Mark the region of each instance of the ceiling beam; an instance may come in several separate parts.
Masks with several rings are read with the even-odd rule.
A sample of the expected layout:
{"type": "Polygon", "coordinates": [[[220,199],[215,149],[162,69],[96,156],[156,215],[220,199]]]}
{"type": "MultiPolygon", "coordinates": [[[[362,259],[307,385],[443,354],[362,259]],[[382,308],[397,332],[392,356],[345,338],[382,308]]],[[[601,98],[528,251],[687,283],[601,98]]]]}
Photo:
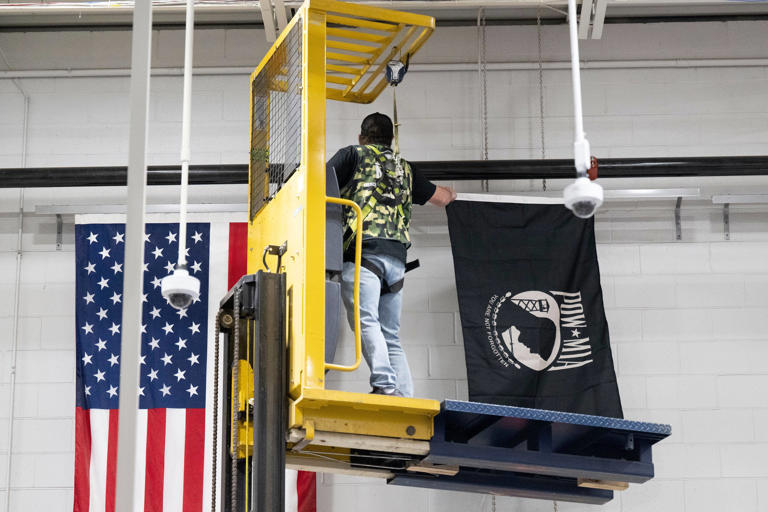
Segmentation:
{"type": "Polygon", "coordinates": [[[592,39],[601,39],[603,31],[606,15],[608,0],[597,0],[597,5],[596,3],[594,18],[591,35],[592,39]]]}
{"type": "Polygon", "coordinates": [[[582,3],[580,17],[579,21],[578,34],[580,39],[587,39],[589,35],[589,32],[592,20],[592,15],[594,3],[594,0],[583,0],[582,3]]]}

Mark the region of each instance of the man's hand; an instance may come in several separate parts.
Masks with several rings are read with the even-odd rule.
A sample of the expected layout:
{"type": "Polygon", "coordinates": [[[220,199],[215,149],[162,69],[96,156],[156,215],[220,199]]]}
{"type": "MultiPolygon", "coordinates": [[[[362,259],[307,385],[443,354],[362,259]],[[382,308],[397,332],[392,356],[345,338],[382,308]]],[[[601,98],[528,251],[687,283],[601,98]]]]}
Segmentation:
{"type": "Polygon", "coordinates": [[[446,206],[456,199],[457,193],[452,188],[448,187],[436,186],[436,189],[433,195],[428,201],[431,204],[442,207],[446,206]]]}

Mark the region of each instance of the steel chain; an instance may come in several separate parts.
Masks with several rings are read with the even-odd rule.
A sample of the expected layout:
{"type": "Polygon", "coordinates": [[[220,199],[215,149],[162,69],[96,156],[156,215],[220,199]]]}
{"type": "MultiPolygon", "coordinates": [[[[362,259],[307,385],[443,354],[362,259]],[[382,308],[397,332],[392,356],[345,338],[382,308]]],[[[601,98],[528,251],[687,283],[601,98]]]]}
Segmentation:
{"type": "Polygon", "coordinates": [[[218,436],[218,404],[219,382],[219,356],[220,346],[219,342],[220,332],[220,319],[222,311],[220,309],[215,316],[214,353],[213,386],[212,424],[212,469],[211,473],[212,477],[211,488],[211,512],[216,512],[217,484],[218,436]]]}
{"type": "Polygon", "coordinates": [[[239,389],[240,323],[240,288],[235,288],[233,296],[234,335],[233,356],[233,360],[234,366],[232,370],[233,387],[232,398],[231,431],[232,447],[231,482],[230,511],[237,511],[238,493],[237,478],[238,474],[239,432],[239,389]]]}
{"type": "MultiPolygon", "coordinates": [[[[538,50],[538,71],[539,93],[539,112],[540,116],[539,120],[540,128],[540,137],[541,159],[544,160],[546,156],[544,117],[544,92],[543,69],[542,35],[541,13],[539,9],[537,12],[537,28],[538,50]]],[[[542,181],[543,192],[547,190],[547,182],[545,177],[542,181]]]]}
{"type": "MultiPolygon", "coordinates": [[[[482,139],[481,144],[483,160],[488,160],[488,119],[487,96],[487,25],[485,12],[484,8],[480,8],[478,12],[478,19],[477,23],[478,31],[478,71],[480,83],[480,106],[482,139]]],[[[481,180],[481,186],[482,190],[487,192],[489,189],[488,180],[481,180]]]]}

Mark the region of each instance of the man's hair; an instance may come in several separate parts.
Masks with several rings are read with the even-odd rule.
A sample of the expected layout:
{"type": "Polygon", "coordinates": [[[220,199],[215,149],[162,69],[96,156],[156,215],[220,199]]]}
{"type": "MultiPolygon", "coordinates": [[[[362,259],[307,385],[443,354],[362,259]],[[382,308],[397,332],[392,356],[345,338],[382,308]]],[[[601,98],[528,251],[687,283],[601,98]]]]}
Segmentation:
{"type": "Polygon", "coordinates": [[[393,138],[393,125],[391,120],[387,115],[377,112],[366,116],[361,124],[361,135],[366,138],[368,143],[390,146],[393,138]]]}

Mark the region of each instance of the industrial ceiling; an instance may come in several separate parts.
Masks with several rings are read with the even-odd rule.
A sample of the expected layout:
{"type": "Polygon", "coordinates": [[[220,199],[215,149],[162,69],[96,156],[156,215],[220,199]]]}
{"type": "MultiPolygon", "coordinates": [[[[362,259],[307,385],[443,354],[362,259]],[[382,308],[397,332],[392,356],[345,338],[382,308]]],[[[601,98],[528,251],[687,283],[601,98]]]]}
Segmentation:
{"type": "MultiPolygon", "coordinates": [[[[0,31],[17,30],[54,30],[70,29],[90,30],[130,28],[134,2],[113,0],[97,1],[74,0],[70,1],[22,2],[7,0],[0,0],[0,31]]],[[[594,23],[660,22],[667,21],[708,21],[738,19],[768,19],[768,3],[751,1],[693,0],[584,0],[582,4],[588,6],[594,23]]],[[[436,17],[438,24],[470,24],[476,21],[479,8],[484,8],[488,24],[509,24],[534,22],[538,14],[547,23],[561,23],[567,3],[566,0],[501,0],[486,2],[471,0],[396,1],[372,1],[359,3],[427,14],[436,17]]],[[[226,0],[206,0],[197,2],[196,22],[200,25],[251,27],[261,24],[263,7],[259,1],[226,0]]],[[[184,2],[177,0],[155,0],[153,17],[156,25],[171,27],[182,27],[184,22],[184,2]]],[[[298,7],[302,2],[273,0],[275,9],[284,6],[289,12],[298,7]]]]}

